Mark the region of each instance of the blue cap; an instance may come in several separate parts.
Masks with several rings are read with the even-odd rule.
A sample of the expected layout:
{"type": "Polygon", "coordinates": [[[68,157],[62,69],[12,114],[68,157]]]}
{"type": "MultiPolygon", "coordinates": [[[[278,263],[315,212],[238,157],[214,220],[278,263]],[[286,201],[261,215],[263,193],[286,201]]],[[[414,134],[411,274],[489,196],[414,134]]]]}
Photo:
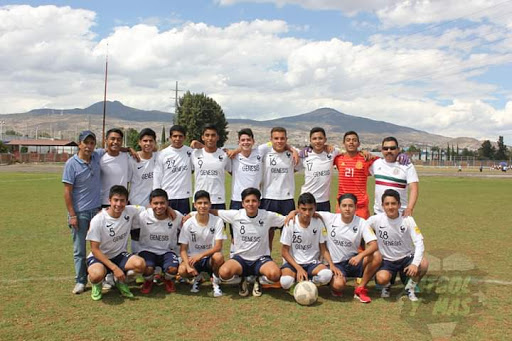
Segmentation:
{"type": "Polygon", "coordinates": [[[93,132],[89,130],[84,130],[86,131],[82,131],[79,135],[79,142],[81,142],[85,140],[86,138],[90,136],[96,141],[96,137],[94,133],[93,132]]]}

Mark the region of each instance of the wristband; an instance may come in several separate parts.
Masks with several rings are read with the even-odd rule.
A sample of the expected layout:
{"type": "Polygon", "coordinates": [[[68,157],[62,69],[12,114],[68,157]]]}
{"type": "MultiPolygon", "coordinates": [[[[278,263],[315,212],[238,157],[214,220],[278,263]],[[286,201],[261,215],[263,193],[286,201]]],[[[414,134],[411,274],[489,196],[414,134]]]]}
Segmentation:
{"type": "Polygon", "coordinates": [[[75,216],[69,216],[69,219],[77,218],[76,214],[75,216]]]}

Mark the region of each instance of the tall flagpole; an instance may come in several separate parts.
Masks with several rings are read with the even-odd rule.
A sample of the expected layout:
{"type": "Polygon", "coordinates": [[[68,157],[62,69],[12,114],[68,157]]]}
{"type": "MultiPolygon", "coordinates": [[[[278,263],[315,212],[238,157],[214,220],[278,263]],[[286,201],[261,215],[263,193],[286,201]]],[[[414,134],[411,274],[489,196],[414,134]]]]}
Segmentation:
{"type": "Polygon", "coordinates": [[[108,70],[108,42],[107,44],[107,50],[106,59],[105,72],[104,91],[103,111],[103,115],[102,132],[102,148],[105,148],[105,130],[106,110],[106,100],[107,90],[108,70]]]}

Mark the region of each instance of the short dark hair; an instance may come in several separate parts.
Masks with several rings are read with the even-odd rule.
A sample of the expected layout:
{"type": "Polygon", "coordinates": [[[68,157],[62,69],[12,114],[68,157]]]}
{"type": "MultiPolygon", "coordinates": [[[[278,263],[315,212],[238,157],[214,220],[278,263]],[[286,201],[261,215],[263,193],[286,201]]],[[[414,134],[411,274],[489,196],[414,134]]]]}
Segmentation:
{"type": "Polygon", "coordinates": [[[210,124],[207,124],[203,127],[201,135],[204,135],[205,131],[208,130],[214,130],[218,135],[219,131],[218,133],[218,129],[214,124],[208,123],[210,124]]]}
{"type": "Polygon", "coordinates": [[[287,132],[285,128],[283,127],[273,127],[271,130],[271,135],[275,132],[281,132],[285,133],[285,136],[287,136],[287,132]]]}
{"type": "Polygon", "coordinates": [[[194,202],[202,198],[207,198],[209,202],[210,201],[210,195],[207,191],[203,190],[198,190],[194,195],[194,202]]]}
{"type": "Polygon", "coordinates": [[[315,198],[311,193],[307,192],[305,192],[300,195],[297,202],[297,206],[303,205],[312,204],[316,206],[316,202],[315,198]]]}
{"type": "Polygon", "coordinates": [[[345,141],[345,138],[350,135],[354,135],[356,136],[358,141],[360,141],[359,136],[357,133],[358,132],[353,131],[349,131],[345,133],[343,137],[343,141],[345,141]]]}
{"type": "Polygon", "coordinates": [[[383,146],[385,142],[395,142],[395,143],[398,148],[398,142],[396,138],[391,136],[384,138],[382,142],[382,146],[383,146]]]}
{"type": "Polygon", "coordinates": [[[309,136],[311,139],[311,136],[315,133],[319,132],[323,134],[325,138],[326,135],[325,130],[321,127],[315,127],[310,130],[309,136]]]}
{"type": "Polygon", "coordinates": [[[338,205],[341,206],[341,204],[342,200],[347,199],[351,199],[354,203],[354,205],[357,205],[357,198],[354,194],[350,193],[346,193],[338,197],[338,205]]]}
{"type": "Polygon", "coordinates": [[[255,195],[257,198],[259,202],[261,197],[261,191],[256,188],[251,187],[244,189],[241,194],[242,200],[243,201],[246,197],[250,195],[255,195]]]}
{"type": "Polygon", "coordinates": [[[141,130],[138,136],[138,139],[139,141],[143,139],[144,136],[149,136],[153,138],[156,142],[156,135],[155,131],[150,128],[145,128],[141,130]]]}
{"type": "Polygon", "coordinates": [[[251,129],[249,128],[245,128],[238,131],[238,138],[241,139],[239,138],[243,135],[247,135],[251,137],[253,139],[254,139],[254,135],[251,129]]]}
{"type": "Polygon", "coordinates": [[[170,133],[171,137],[174,130],[175,131],[182,133],[185,137],[186,135],[186,131],[185,127],[184,127],[180,125],[173,125],[170,129],[169,133],[170,133]]]}
{"type": "Polygon", "coordinates": [[[122,139],[124,136],[124,134],[122,130],[118,128],[112,128],[107,131],[106,135],[107,139],[108,137],[111,133],[116,133],[120,135],[122,139]]]}
{"type": "Polygon", "coordinates": [[[149,200],[151,202],[153,198],[160,197],[164,197],[167,202],[168,200],[168,195],[166,191],[160,188],[156,188],[158,189],[155,189],[150,193],[149,200]]]}
{"type": "Polygon", "coordinates": [[[125,186],[119,185],[115,185],[111,187],[109,191],[109,199],[110,199],[115,195],[120,195],[125,196],[126,200],[128,197],[128,191],[125,186]]]}
{"type": "Polygon", "coordinates": [[[400,204],[400,195],[396,190],[390,189],[386,189],[383,194],[381,199],[383,204],[385,198],[387,197],[391,197],[395,198],[400,204]]]}

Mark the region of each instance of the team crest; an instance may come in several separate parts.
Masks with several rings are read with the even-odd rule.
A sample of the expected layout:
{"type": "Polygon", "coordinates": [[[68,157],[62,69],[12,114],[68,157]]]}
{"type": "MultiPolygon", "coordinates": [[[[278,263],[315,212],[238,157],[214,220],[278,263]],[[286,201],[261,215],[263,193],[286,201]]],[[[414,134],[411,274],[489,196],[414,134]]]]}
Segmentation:
{"type": "Polygon", "coordinates": [[[256,157],[258,161],[261,161],[261,156],[260,155],[256,155],[258,156],[256,157]]]}
{"type": "Polygon", "coordinates": [[[331,154],[327,154],[327,157],[330,161],[332,159],[332,155],[331,154]]]}
{"type": "Polygon", "coordinates": [[[357,233],[358,229],[357,226],[354,226],[352,229],[354,233],[357,233]]]}
{"type": "Polygon", "coordinates": [[[218,157],[221,162],[223,160],[223,156],[222,155],[218,155],[220,156],[218,157]]]}
{"type": "Polygon", "coordinates": [[[363,163],[360,161],[358,161],[355,166],[356,169],[362,169],[363,167],[363,163]]]}
{"type": "Polygon", "coordinates": [[[212,227],[209,229],[211,234],[214,234],[215,233],[215,229],[216,228],[212,227]]]}
{"type": "Polygon", "coordinates": [[[394,176],[395,175],[398,175],[399,173],[399,169],[397,168],[396,167],[393,171],[394,176]]]}
{"type": "Polygon", "coordinates": [[[172,222],[168,222],[168,227],[170,230],[173,226],[173,223],[172,222]]]}
{"type": "Polygon", "coordinates": [[[130,220],[130,216],[126,215],[125,214],[124,218],[127,222],[128,221],[130,220]]]}
{"type": "Polygon", "coordinates": [[[263,226],[264,222],[264,221],[260,219],[259,222],[258,222],[260,226],[263,226]]]}
{"type": "Polygon", "coordinates": [[[286,155],[289,159],[291,157],[291,153],[290,152],[286,152],[286,155]]]}
{"type": "Polygon", "coordinates": [[[191,151],[188,151],[186,152],[188,157],[192,156],[191,155],[191,151]]]}
{"type": "Polygon", "coordinates": [[[313,234],[315,234],[316,236],[317,231],[316,227],[314,230],[313,228],[313,234]]]}
{"type": "Polygon", "coordinates": [[[405,227],[404,226],[400,226],[400,232],[403,233],[405,232],[405,227]]]}

